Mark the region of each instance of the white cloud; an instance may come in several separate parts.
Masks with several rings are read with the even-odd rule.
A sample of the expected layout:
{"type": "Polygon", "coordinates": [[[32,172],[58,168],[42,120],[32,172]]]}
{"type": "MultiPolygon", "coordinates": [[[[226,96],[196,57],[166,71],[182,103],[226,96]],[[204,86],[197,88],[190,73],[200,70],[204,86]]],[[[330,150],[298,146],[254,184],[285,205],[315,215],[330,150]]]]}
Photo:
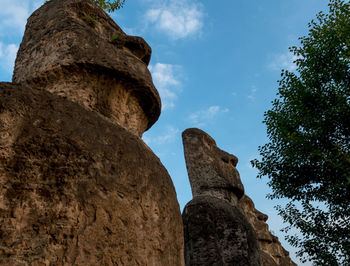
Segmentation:
{"type": "Polygon", "coordinates": [[[222,113],[226,113],[230,111],[229,110],[228,108],[223,108],[219,106],[210,106],[208,109],[200,110],[194,113],[193,113],[189,116],[189,120],[196,126],[201,127],[199,126],[204,126],[207,122],[211,120],[218,115],[222,113]]]}
{"type": "Polygon", "coordinates": [[[23,34],[27,19],[32,12],[43,4],[45,0],[0,0],[1,4],[0,13],[0,35],[6,35],[10,33],[19,34],[23,34]]]}
{"type": "Polygon", "coordinates": [[[171,108],[175,106],[175,101],[177,100],[177,96],[176,92],[180,90],[179,88],[181,84],[178,78],[181,67],[179,66],[169,64],[157,63],[154,65],[150,65],[149,68],[152,74],[153,80],[162,100],[162,109],[166,109],[171,108]]]}
{"type": "Polygon", "coordinates": [[[1,0],[0,17],[1,26],[0,27],[0,33],[5,33],[2,31],[8,31],[9,27],[11,29],[19,30],[17,31],[23,32],[26,21],[29,15],[29,5],[28,1],[5,0],[1,0]]]}
{"type": "Polygon", "coordinates": [[[18,50],[18,46],[15,44],[7,44],[7,45],[0,42],[0,68],[9,73],[12,73],[16,56],[18,50]]]}
{"type": "Polygon", "coordinates": [[[145,136],[144,135],[143,140],[149,145],[153,144],[156,145],[161,145],[167,143],[168,143],[174,140],[179,131],[179,129],[175,128],[172,126],[167,126],[165,131],[164,134],[157,136],[153,138],[145,136]]]}
{"type": "Polygon", "coordinates": [[[256,94],[257,90],[256,86],[253,85],[251,88],[249,95],[247,97],[249,100],[254,101],[256,97],[256,94]]]}
{"type": "Polygon", "coordinates": [[[10,33],[21,34],[23,33],[24,29],[27,19],[31,13],[41,5],[45,0],[1,0],[0,17],[0,34],[3,35],[10,33]]]}
{"type": "Polygon", "coordinates": [[[298,59],[299,58],[295,55],[289,52],[282,54],[278,54],[272,55],[269,63],[268,66],[271,70],[275,70],[280,71],[283,69],[291,71],[295,71],[297,67],[294,61],[298,59]]]}
{"type": "Polygon", "coordinates": [[[167,0],[160,3],[158,0],[157,7],[150,8],[150,9],[146,11],[145,18],[147,22],[155,25],[157,29],[163,32],[169,36],[174,39],[179,39],[184,38],[198,34],[201,30],[203,26],[203,18],[202,5],[194,1],[184,0],[167,0]]]}

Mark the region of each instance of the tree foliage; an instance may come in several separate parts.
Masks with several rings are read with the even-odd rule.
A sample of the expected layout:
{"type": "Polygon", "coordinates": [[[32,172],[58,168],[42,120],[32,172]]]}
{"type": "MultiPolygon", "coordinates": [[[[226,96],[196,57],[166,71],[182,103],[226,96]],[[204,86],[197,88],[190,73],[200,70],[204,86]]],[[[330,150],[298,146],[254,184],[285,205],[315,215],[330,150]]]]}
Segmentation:
{"type": "Polygon", "coordinates": [[[113,12],[123,7],[125,2],[125,0],[92,0],[92,2],[93,2],[103,9],[109,12],[113,12]]]}
{"type": "Polygon", "coordinates": [[[273,192],[267,197],[272,198],[287,198],[291,200],[285,207],[277,206],[280,215],[290,225],[284,229],[287,233],[291,228],[296,228],[301,234],[288,236],[287,240],[294,246],[299,248],[298,254],[304,261],[311,260],[317,265],[350,265],[350,3],[339,0],[330,0],[328,14],[321,12],[309,25],[308,35],[300,38],[300,47],[291,47],[290,51],[299,58],[294,62],[297,66],[296,73],[282,70],[277,97],[272,104],[272,108],[265,113],[264,123],[266,124],[269,142],[258,148],[262,159],[251,161],[258,170],[258,177],[267,176],[273,192]]]}

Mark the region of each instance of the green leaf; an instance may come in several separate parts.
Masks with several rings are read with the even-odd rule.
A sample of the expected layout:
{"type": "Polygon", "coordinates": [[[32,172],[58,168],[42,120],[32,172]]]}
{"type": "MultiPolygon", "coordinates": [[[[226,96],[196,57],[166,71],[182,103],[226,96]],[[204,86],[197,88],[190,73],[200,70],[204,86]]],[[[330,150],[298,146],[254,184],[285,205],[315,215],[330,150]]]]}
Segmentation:
{"type": "Polygon", "coordinates": [[[262,159],[250,161],[258,170],[258,178],[265,176],[270,179],[268,183],[273,192],[268,198],[288,198],[291,202],[284,207],[279,206],[278,210],[284,221],[290,224],[285,231],[295,227],[303,236],[287,236],[289,243],[299,249],[298,253],[304,261],[311,260],[317,265],[350,265],[350,75],[350,3],[339,0],[330,0],[328,13],[321,12],[308,24],[309,30],[308,35],[300,38],[300,46],[290,47],[290,51],[299,58],[296,61],[297,68],[296,73],[282,70],[276,99],[272,103],[272,108],[265,112],[263,121],[266,125],[269,142],[258,149],[262,159]]]}

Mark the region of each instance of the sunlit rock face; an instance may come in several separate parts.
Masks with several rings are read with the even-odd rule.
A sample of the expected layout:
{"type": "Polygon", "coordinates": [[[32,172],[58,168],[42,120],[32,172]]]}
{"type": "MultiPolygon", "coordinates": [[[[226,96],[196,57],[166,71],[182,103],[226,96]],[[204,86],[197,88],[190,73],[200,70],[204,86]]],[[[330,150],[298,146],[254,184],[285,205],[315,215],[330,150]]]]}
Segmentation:
{"type": "Polygon", "coordinates": [[[86,0],[51,0],[32,14],[28,21],[23,39],[17,56],[13,78],[14,83],[27,83],[65,97],[89,109],[97,112],[111,121],[119,124],[140,137],[143,132],[152,126],[159,116],[161,108],[159,95],[153,84],[151,75],[147,68],[151,55],[151,48],[142,38],[126,35],[114,21],[104,12],[90,1],[86,0]]]}
{"type": "Polygon", "coordinates": [[[226,152],[218,148],[214,140],[206,133],[199,129],[193,128],[185,130],[182,134],[186,164],[192,190],[193,197],[201,195],[209,195],[228,200],[234,204],[244,195],[244,189],[239,174],[236,167],[238,161],[237,157],[226,152]]]}
{"type": "Polygon", "coordinates": [[[243,211],[245,215],[257,234],[262,261],[262,265],[271,266],[276,265],[287,266],[291,266],[296,265],[291,259],[288,251],[284,249],[277,237],[272,234],[269,230],[269,225],[265,222],[269,219],[267,215],[257,210],[252,200],[245,194],[239,201],[238,205],[243,211]]]}
{"type": "Polygon", "coordinates": [[[194,128],[185,130],[182,135],[186,162],[193,195],[193,199],[187,204],[183,212],[184,233],[185,243],[185,263],[190,266],[235,265],[261,265],[259,250],[256,233],[241,210],[236,206],[238,201],[244,195],[244,190],[237,170],[235,167],[238,161],[236,157],[219,149],[214,141],[209,135],[202,131],[194,128]]]}
{"type": "Polygon", "coordinates": [[[157,120],[160,110],[160,101],[147,67],[150,56],[150,48],[141,38],[127,36],[107,15],[88,0],[53,0],[46,3],[29,18],[24,37],[16,61],[13,83],[0,83],[0,226],[0,265],[184,265],[182,220],[174,186],[165,168],[139,136],[157,120]]]}

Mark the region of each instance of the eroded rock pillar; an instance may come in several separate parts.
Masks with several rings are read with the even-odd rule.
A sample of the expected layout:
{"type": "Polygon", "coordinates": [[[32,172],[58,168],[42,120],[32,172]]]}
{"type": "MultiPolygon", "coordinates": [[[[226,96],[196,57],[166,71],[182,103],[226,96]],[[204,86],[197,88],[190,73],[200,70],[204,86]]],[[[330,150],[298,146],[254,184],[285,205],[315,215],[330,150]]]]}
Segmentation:
{"type": "Polygon", "coordinates": [[[187,266],[239,265],[243,266],[252,265],[261,265],[259,250],[256,233],[241,210],[237,205],[239,200],[244,194],[244,189],[242,184],[236,167],[238,160],[235,156],[223,151],[217,147],[215,141],[206,133],[196,128],[192,128],[184,131],[182,135],[185,155],[186,164],[193,194],[193,198],[186,206],[183,212],[183,216],[185,243],[185,262],[187,266]]]}

